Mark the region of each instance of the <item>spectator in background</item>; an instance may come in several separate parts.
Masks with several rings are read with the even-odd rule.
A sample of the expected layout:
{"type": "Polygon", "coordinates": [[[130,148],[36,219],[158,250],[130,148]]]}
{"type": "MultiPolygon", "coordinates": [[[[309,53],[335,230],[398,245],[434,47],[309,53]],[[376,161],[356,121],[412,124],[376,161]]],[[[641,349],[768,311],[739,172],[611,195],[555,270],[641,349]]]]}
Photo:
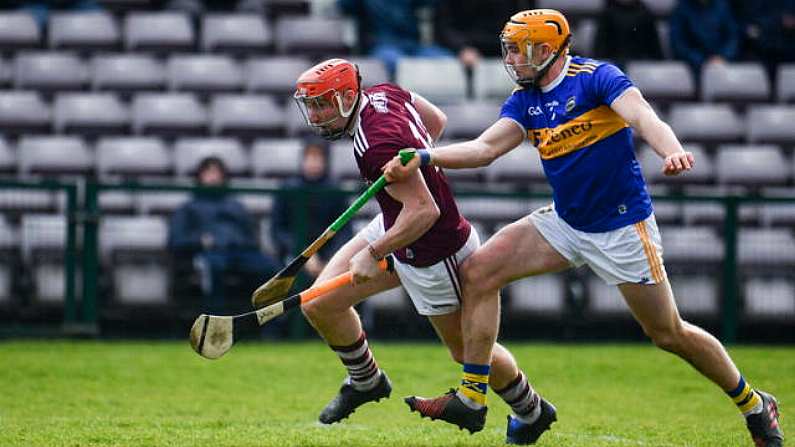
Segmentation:
{"type": "Polygon", "coordinates": [[[761,60],[765,65],[771,81],[775,82],[776,69],[779,64],[787,62],[795,62],[795,0],[745,0],[736,4],[736,16],[741,20],[744,59],[761,60]]]}
{"type": "MultiPolygon", "coordinates": [[[[171,218],[167,245],[177,259],[192,258],[194,266],[201,276],[201,286],[204,297],[203,311],[213,313],[225,312],[232,303],[227,302],[225,277],[230,274],[239,275],[251,289],[263,282],[278,271],[278,264],[260,251],[255,225],[251,217],[240,202],[232,197],[226,189],[227,171],[225,164],[220,158],[211,156],[202,160],[197,170],[197,185],[207,188],[196,191],[192,199],[180,207],[171,218]]],[[[241,299],[248,305],[248,295],[241,299]]]]}
{"type": "MultiPolygon", "coordinates": [[[[307,244],[320,236],[332,222],[340,216],[348,208],[346,197],[321,194],[306,195],[306,200],[296,200],[288,194],[277,196],[273,211],[272,238],[281,261],[286,262],[299,254],[307,244]],[[296,219],[302,215],[309,217],[306,221],[305,245],[296,246],[296,219]]],[[[298,175],[287,180],[283,186],[284,190],[297,189],[332,189],[338,186],[330,177],[330,151],[328,143],[321,138],[310,137],[305,140],[298,175]]],[[[333,238],[305,263],[305,270],[313,280],[320,274],[329,259],[349,240],[354,236],[350,224],[340,229],[333,238]]],[[[371,325],[372,313],[366,306],[365,301],[357,306],[366,329],[371,325]]]]}
{"type": "Polygon", "coordinates": [[[481,0],[440,0],[435,10],[434,28],[436,42],[454,51],[466,69],[468,81],[468,96],[473,97],[472,74],[473,70],[480,62],[483,57],[501,57],[500,45],[494,29],[500,29],[515,11],[533,9],[533,0],[492,0],[486,8],[481,0]]]}
{"type": "MultiPolygon", "coordinates": [[[[294,200],[291,195],[283,194],[276,198],[273,211],[272,237],[279,257],[283,260],[297,256],[305,247],[295,245],[296,217],[302,213],[309,218],[306,222],[306,243],[311,242],[321,235],[330,224],[345,211],[348,205],[345,197],[322,194],[313,194],[306,196],[306,201],[294,200]]],[[[327,141],[314,137],[305,139],[298,175],[287,180],[282,187],[286,190],[297,189],[333,189],[338,186],[330,177],[330,151],[327,141]]],[[[320,272],[329,258],[353,235],[350,225],[346,225],[314,256],[305,265],[306,270],[314,279],[320,272]]]]}
{"type": "Polygon", "coordinates": [[[697,79],[700,77],[702,67],[706,65],[718,64],[737,59],[739,50],[739,27],[731,12],[729,5],[726,0],[679,0],[669,19],[671,47],[674,57],[689,63],[697,79]]]}
{"type": "Polygon", "coordinates": [[[29,12],[37,22],[40,28],[45,28],[51,11],[86,11],[101,10],[99,3],[95,0],[30,0],[26,1],[22,0],[0,1],[3,4],[2,9],[20,9],[29,12]]]}
{"type": "Polygon", "coordinates": [[[602,59],[608,59],[621,66],[625,65],[628,60],[655,60],[663,58],[662,50],[655,23],[654,15],[641,0],[608,0],[598,19],[594,47],[594,57],[602,59]]]}
{"type": "Polygon", "coordinates": [[[379,59],[385,64],[390,77],[394,77],[398,60],[403,56],[424,57],[448,57],[453,55],[448,50],[440,46],[423,44],[421,39],[418,13],[420,9],[434,7],[438,0],[337,0],[337,6],[345,14],[353,17],[357,25],[360,44],[366,53],[379,59]]]}

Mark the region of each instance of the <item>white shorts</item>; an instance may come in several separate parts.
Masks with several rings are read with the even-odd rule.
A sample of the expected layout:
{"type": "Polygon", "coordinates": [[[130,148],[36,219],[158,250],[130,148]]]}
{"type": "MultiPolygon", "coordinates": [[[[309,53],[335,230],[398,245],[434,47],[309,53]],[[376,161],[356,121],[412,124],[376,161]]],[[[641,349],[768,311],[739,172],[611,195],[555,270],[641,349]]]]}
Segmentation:
{"type": "MultiPolygon", "coordinates": [[[[415,267],[395,260],[395,271],[419,314],[425,316],[431,316],[448,314],[457,310],[460,306],[462,292],[458,275],[458,266],[480,246],[480,237],[473,226],[470,235],[463,247],[454,255],[428,267],[415,267]]],[[[371,244],[385,234],[382,215],[378,214],[359,234],[371,244]]]]}
{"type": "Polygon", "coordinates": [[[664,282],[666,275],[662,255],[661,237],[653,214],[643,221],[610,231],[597,233],[584,232],[574,229],[558,216],[553,204],[533,211],[530,217],[538,230],[551,246],[576,267],[586,264],[601,278],[611,286],[623,283],[654,284],[664,282]]]}

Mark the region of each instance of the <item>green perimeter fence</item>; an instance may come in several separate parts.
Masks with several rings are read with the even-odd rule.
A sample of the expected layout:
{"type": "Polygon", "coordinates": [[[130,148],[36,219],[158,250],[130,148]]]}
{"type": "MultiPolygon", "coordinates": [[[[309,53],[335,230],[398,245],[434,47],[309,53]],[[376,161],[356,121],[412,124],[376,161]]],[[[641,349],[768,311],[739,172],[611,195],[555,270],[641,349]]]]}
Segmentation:
{"type": "MultiPolygon", "coordinates": [[[[175,269],[165,245],[168,216],[199,188],[190,185],[137,183],[105,184],[80,181],[0,181],[0,336],[35,334],[79,334],[104,335],[127,331],[132,335],[157,321],[171,322],[175,334],[181,333],[201,310],[195,293],[175,269]]],[[[683,316],[702,323],[727,342],[755,340],[795,342],[795,197],[776,197],[655,195],[656,214],[663,233],[666,264],[683,316]]],[[[525,279],[504,290],[507,301],[503,307],[504,335],[564,334],[576,339],[597,336],[623,338],[640,331],[625,332],[626,324],[633,324],[617,293],[586,270],[580,269],[565,273],[525,279]]],[[[461,191],[455,192],[462,212],[473,222],[484,240],[508,223],[551,200],[546,193],[461,191]]],[[[273,251],[269,236],[273,199],[278,194],[289,194],[292,201],[300,202],[324,196],[357,197],[359,189],[311,190],[232,186],[227,190],[238,197],[256,220],[263,251],[273,251]]],[[[375,332],[411,334],[412,319],[395,318],[395,314],[415,314],[404,295],[399,292],[373,300],[375,332]]],[[[307,207],[297,207],[297,215],[291,216],[296,247],[306,246],[307,207]]],[[[374,199],[350,223],[357,231],[378,212],[374,199]]],[[[240,310],[246,307],[250,290],[240,289],[240,310]]],[[[306,332],[294,320],[289,335],[298,336],[306,332]]],[[[307,284],[305,277],[295,289],[307,284]]]]}

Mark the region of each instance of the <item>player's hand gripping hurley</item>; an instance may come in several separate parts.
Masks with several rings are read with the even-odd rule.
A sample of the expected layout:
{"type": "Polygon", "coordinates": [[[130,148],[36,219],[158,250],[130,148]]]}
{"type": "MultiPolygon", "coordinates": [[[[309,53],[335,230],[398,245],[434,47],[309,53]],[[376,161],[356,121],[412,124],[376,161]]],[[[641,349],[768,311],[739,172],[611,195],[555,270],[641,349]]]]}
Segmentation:
{"type": "MultiPolygon", "coordinates": [[[[278,302],[257,310],[234,316],[218,316],[203,314],[196,319],[191,329],[190,338],[192,348],[203,357],[210,359],[217,359],[227,352],[242,334],[253,331],[267,322],[307,302],[352,282],[352,276],[351,272],[346,272],[278,302]]],[[[379,268],[383,271],[393,271],[393,260],[390,256],[379,261],[379,268]]]]}
{"type": "MultiPolygon", "coordinates": [[[[338,218],[311,244],[299,255],[273,277],[254,291],[251,298],[254,308],[258,309],[282,300],[287,296],[295,281],[298,272],[308,260],[334,236],[352,217],[363,205],[386,185],[387,181],[383,174],[365,192],[361,194],[351,206],[338,218]]],[[[414,156],[413,152],[400,153],[401,161],[405,166],[414,156]]]]}

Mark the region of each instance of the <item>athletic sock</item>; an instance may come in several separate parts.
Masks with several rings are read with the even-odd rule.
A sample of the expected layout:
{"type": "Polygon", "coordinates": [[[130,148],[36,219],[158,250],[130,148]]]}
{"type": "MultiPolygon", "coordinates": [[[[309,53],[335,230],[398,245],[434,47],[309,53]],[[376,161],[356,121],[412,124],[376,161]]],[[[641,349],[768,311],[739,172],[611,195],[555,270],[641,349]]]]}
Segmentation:
{"type": "Polygon", "coordinates": [[[457,390],[458,397],[469,407],[476,410],[486,406],[486,397],[488,389],[489,371],[491,366],[487,365],[470,364],[466,363],[463,366],[463,374],[461,384],[457,390]]]}
{"type": "Polygon", "coordinates": [[[746,383],[744,378],[741,375],[738,385],[735,389],[726,392],[746,418],[750,415],[759,413],[763,410],[763,406],[761,398],[750,385],[746,383]]]}
{"type": "Polygon", "coordinates": [[[349,382],[353,388],[359,391],[368,391],[376,386],[381,375],[380,371],[367,342],[366,335],[363,331],[357,341],[350,345],[346,346],[329,346],[335,351],[346,368],[348,372],[349,382]]]}
{"type": "Polygon", "coordinates": [[[503,389],[495,391],[512,409],[516,418],[530,425],[537,420],[541,413],[540,396],[532,388],[522,371],[519,371],[517,377],[503,389]]]}

